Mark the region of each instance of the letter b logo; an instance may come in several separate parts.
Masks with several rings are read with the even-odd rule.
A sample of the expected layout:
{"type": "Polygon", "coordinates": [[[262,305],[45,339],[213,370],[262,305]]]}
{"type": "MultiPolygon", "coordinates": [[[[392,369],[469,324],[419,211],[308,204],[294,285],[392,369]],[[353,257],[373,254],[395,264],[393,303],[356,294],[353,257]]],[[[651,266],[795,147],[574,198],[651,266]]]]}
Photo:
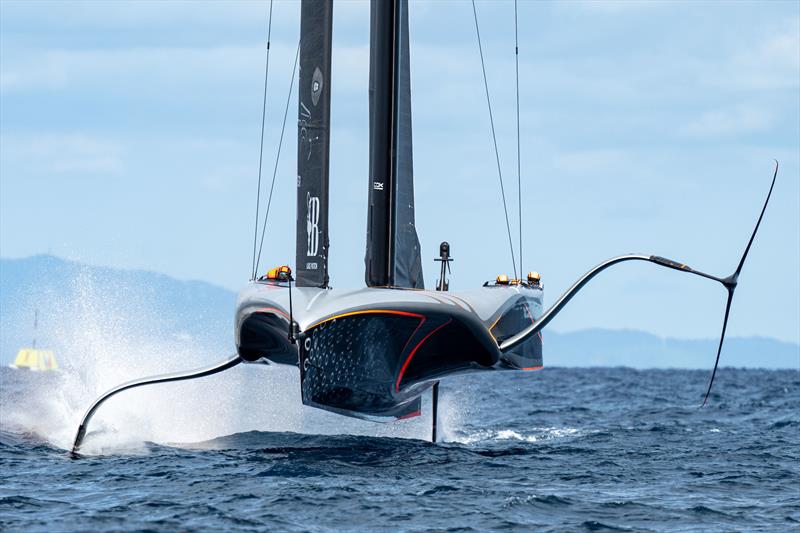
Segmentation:
{"type": "Polygon", "coordinates": [[[311,197],[310,193],[307,193],[307,256],[316,256],[318,252],[319,236],[318,221],[319,223],[319,197],[311,197]]]}

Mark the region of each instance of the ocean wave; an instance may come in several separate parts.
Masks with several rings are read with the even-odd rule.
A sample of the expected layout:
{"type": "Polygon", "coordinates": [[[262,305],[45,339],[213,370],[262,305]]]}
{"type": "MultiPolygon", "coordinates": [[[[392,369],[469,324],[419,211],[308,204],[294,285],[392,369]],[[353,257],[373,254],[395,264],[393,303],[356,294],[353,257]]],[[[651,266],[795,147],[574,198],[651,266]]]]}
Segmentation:
{"type": "Polygon", "coordinates": [[[597,433],[597,430],[590,430],[567,427],[547,427],[545,428],[532,428],[526,431],[511,429],[489,430],[480,430],[455,438],[454,442],[470,445],[478,443],[505,441],[517,441],[521,442],[534,443],[556,439],[572,438],[576,438],[597,433]]]}

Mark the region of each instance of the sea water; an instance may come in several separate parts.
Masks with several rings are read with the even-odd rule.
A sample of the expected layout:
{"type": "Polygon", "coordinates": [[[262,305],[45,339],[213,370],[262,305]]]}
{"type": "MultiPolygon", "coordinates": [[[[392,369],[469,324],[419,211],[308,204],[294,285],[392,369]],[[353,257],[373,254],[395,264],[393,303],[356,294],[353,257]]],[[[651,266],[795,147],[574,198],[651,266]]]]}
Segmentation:
{"type": "Polygon", "coordinates": [[[107,365],[109,369],[55,374],[0,369],[0,531],[260,530],[299,531],[355,530],[460,531],[499,530],[523,531],[606,530],[640,531],[795,530],[800,529],[800,372],[721,368],[707,407],[699,408],[709,375],[708,371],[550,368],[531,373],[491,372],[447,379],[441,387],[439,444],[430,443],[430,403],[427,397],[421,417],[387,425],[348,419],[301,406],[296,369],[242,365],[225,375],[123,393],[103,406],[91,426],[82,458],[71,458],[67,451],[82,413],[98,391],[139,375],[135,365],[107,365]]]}

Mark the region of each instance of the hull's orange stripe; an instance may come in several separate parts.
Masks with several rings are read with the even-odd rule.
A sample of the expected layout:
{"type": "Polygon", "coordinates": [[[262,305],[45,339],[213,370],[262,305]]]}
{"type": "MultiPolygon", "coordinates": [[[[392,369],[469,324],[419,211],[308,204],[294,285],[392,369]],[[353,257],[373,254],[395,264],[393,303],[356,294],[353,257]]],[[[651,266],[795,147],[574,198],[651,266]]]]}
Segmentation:
{"type": "Polygon", "coordinates": [[[543,365],[538,365],[540,366],[537,366],[522,368],[519,370],[526,371],[532,371],[539,370],[543,368],[543,365]]]}
{"type": "Polygon", "coordinates": [[[419,318],[424,320],[425,316],[415,313],[393,310],[385,310],[375,309],[373,310],[364,310],[345,313],[333,316],[309,326],[309,330],[319,325],[333,320],[350,316],[365,314],[389,314],[419,318]]]}
{"type": "Polygon", "coordinates": [[[272,307],[267,307],[265,308],[261,308],[254,311],[254,315],[256,313],[263,313],[265,312],[278,314],[282,316],[288,320],[290,316],[283,311],[279,309],[272,307]]]}
{"type": "Polygon", "coordinates": [[[400,352],[401,356],[405,351],[409,344],[417,333],[421,328],[425,322],[427,317],[423,317],[420,321],[418,325],[412,333],[408,338],[401,351],[400,352]]]}
{"type": "Polygon", "coordinates": [[[525,310],[530,318],[532,325],[535,324],[535,320],[529,308],[529,307],[526,302],[525,306],[524,304],[525,310]]]}
{"type": "MultiPolygon", "coordinates": [[[[532,324],[535,324],[535,320],[531,312],[527,303],[524,303],[524,308],[526,312],[530,318],[532,324]]],[[[489,330],[492,331],[500,321],[507,313],[500,315],[490,327],[489,330]]],[[[510,311],[509,312],[513,310],[513,308],[508,310],[510,311]]]]}
{"type": "Polygon", "coordinates": [[[407,358],[402,367],[399,373],[396,383],[396,391],[400,392],[399,391],[399,386],[405,372],[408,366],[416,352],[425,341],[429,338],[435,333],[444,327],[452,322],[452,318],[448,320],[448,321],[434,329],[423,338],[413,349],[407,358]]]}

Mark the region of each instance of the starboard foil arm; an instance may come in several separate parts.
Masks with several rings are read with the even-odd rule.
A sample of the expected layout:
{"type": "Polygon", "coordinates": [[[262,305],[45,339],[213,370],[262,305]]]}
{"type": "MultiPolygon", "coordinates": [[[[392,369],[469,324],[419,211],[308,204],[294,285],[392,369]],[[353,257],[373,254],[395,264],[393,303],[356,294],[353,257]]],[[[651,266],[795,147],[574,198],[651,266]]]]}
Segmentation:
{"type": "Polygon", "coordinates": [[[85,437],[89,422],[99,407],[107,400],[118,393],[137,387],[146,385],[180,381],[204,377],[218,373],[236,366],[244,361],[237,354],[210,366],[193,370],[147,377],[127,382],[111,389],[98,398],[89,408],[81,420],[72,448],[72,454],[76,454],[80,447],[85,437]]]}
{"type": "Polygon", "coordinates": [[[738,283],[738,279],[767,207],[775,184],[779,166],[776,160],[771,184],[765,201],[751,236],[734,273],[726,277],[718,277],[692,268],[680,262],[654,255],[632,254],[618,256],[604,261],[583,275],[565,292],[558,299],[537,321],[521,331],[499,343],[500,350],[504,352],[510,350],[528,338],[542,330],[591,279],[604,270],[619,263],[630,261],[646,261],[668,268],[692,274],[721,283],[726,289],[728,293],[721,334],[712,375],[703,402],[703,406],[707,401],[711,390],[718,365],[723,344],[733,296],[738,283]]]}
{"type": "Polygon", "coordinates": [[[635,254],[627,254],[611,258],[599,264],[587,272],[580,278],[566,291],[561,295],[551,307],[547,309],[537,321],[521,331],[503,341],[499,345],[501,351],[507,351],[523,342],[529,337],[541,331],[569,302],[585,285],[601,272],[614,265],[629,261],[648,261],[662,266],[679,270],[722,282],[722,278],[715,277],[696,270],[672,260],[653,255],[635,254]]]}

